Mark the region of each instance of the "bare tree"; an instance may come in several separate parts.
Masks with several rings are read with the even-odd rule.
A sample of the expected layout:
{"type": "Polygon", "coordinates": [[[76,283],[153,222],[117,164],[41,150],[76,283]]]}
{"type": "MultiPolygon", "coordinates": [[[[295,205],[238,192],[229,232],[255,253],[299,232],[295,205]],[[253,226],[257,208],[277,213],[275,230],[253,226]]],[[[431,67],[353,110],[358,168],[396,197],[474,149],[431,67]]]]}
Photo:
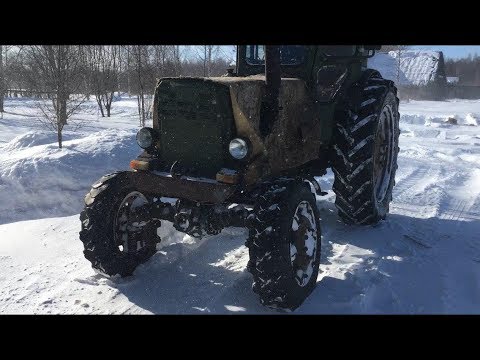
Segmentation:
{"type": "Polygon", "coordinates": [[[154,62],[155,56],[155,48],[151,46],[139,45],[130,46],[130,56],[131,78],[130,85],[133,91],[137,96],[138,111],[140,122],[140,126],[145,126],[145,121],[152,117],[151,107],[152,103],[152,95],[155,83],[155,75],[160,70],[156,70],[154,62]]]}
{"type": "MultiPolygon", "coordinates": [[[[80,98],[71,94],[94,95],[102,116],[110,116],[115,91],[125,91],[137,97],[138,111],[141,126],[152,116],[151,111],[152,96],[156,80],[161,77],[194,76],[217,76],[224,74],[230,60],[221,47],[214,45],[183,47],[176,45],[135,45],[133,46],[22,46],[14,46],[7,64],[6,57],[7,47],[3,45],[3,62],[0,61],[0,81],[0,92],[7,87],[8,82],[23,95],[50,99],[55,128],[59,133],[60,144],[61,131],[71,113],[64,108],[74,109],[73,101],[78,102],[80,98]],[[190,50],[190,56],[184,55],[190,50]]],[[[44,105],[42,112],[51,114],[44,105]]]]}
{"type": "Polygon", "coordinates": [[[7,46],[3,44],[3,56],[4,86],[5,96],[20,96],[25,95],[30,96],[34,95],[38,97],[39,93],[35,92],[33,84],[30,80],[35,79],[35,74],[32,74],[32,69],[25,67],[26,49],[27,47],[22,45],[18,46],[14,45],[7,46]]]}
{"type": "Polygon", "coordinates": [[[88,82],[90,90],[94,94],[102,116],[103,118],[105,116],[104,107],[106,112],[106,116],[110,117],[112,103],[113,101],[114,93],[118,88],[118,67],[119,63],[118,58],[118,50],[116,46],[88,46],[86,49],[86,57],[89,70],[89,80],[88,82]]]}
{"type": "Polygon", "coordinates": [[[133,46],[121,46],[118,50],[118,82],[119,90],[127,91],[129,95],[136,95],[137,101],[140,126],[144,126],[146,120],[152,118],[151,104],[152,106],[154,87],[157,79],[163,77],[176,76],[180,76],[183,68],[182,53],[180,46],[165,45],[153,45],[149,46],[141,45],[135,45],[133,46]]]}
{"type": "Polygon", "coordinates": [[[33,78],[29,79],[34,85],[37,91],[47,93],[51,100],[51,105],[44,102],[39,102],[39,107],[45,118],[45,124],[49,127],[57,132],[57,135],[59,148],[62,148],[62,131],[68,120],[79,108],[81,104],[85,101],[85,96],[80,95],[78,91],[82,84],[82,50],[81,46],[62,45],[40,45],[38,46],[29,46],[27,50],[27,61],[26,68],[30,68],[33,78]]]}
{"type": "Polygon", "coordinates": [[[146,61],[146,46],[136,45],[133,48],[135,67],[138,83],[138,88],[137,101],[140,120],[140,124],[143,128],[145,125],[146,116],[145,101],[145,88],[143,76],[143,71],[145,70],[144,66],[146,61]]]}
{"type": "Polygon", "coordinates": [[[166,76],[166,65],[169,61],[168,46],[160,45],[154,45],[156,46],[152,46],[152,52],[153,58],[152,60],[154,68],[155,77],[157,78],[161,77],[166,76]]]}
{"type": "Polygon", "coordinates": [[[120,45],[117,46],[118,60],[118,81],[119,91],[123,90],[123,91],[127,92],[130,97],[131,93],[130,77],[131,69],[131,46],[120,45]]]}
{"type": "Polygon", "coordinates": [[[197,47],[196,52],[198,59],[203,62],[203,76],[206,77],[211,76],[212,69],[212,65],[214,60],[217,56],[220,48],[218,45],[204,45],[197,47]]]}
{"type": "Polygon", "coordinates": [[[172,76],[179,76],[181,75],[182,67],[182,62],[180,46],[176,45],[174,45],[170,47],[172,63],[173,65],[173,72],[172,76]]]}
{"type": "Polygon", "coordinates": [[[150,46],[148,51],[149,55],[148,60],[155,79],[163,77],[176,77],[181,75],[182,69],[182,63],[180,46],[176,45],[156,45],[154,46],[150,46]]]}

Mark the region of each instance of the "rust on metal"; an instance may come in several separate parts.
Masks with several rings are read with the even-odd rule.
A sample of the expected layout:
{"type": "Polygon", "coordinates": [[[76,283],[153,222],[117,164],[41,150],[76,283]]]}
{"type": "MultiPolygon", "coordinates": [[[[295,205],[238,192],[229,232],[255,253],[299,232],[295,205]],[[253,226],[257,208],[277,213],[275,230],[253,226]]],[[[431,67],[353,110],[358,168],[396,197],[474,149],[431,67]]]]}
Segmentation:
{"type": "Polygon", "coordinates": [[[237,87],[230,86],[230,94],[234,118],[237,134],[238,135],[249,139],[252,145],[251,157],[255,157],[265,152],[265,147],[261,139],[255,130],[254,126],[254,122],[248,120],[245,114],[242,110],[238,102],[237,98],[239,95],[237,87]]]}
{"type": "Polygon", "coordinates": [[[158,195],[175,198],[185,198],[202,203],[220,203],[224,202],[235,192],[237,185],[224,184],[213,180],[208,181],[200,179],[190,178],[184,177],[176,178],[166,175],[162,175],[152,172],[136,171],[126,171],[124,174],[137,190],[143,193],[154,195],[158,195]]]}
{"type": "Polygon", "coordinates": [[[216,180],[223,183],[232,184],[238,184],[240,178],[238,172],[226,172],[222,170],[217,173],[216,176],[216,180]]]}
{"type": "Polygon", "coordinates": [[[137,160],[131,160],[130,163],[130,168],[134,169],[135,170],[148,170],[149,168],[149,163],[145,161],[137,160]]]}

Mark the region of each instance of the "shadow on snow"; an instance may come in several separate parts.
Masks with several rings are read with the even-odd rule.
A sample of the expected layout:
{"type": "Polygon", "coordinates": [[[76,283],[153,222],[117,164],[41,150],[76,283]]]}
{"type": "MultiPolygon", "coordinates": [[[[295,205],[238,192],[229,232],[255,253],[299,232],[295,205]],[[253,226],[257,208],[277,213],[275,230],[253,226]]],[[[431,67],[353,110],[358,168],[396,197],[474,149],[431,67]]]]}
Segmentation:
{"type": "MultiPolygon", "coordinates": [[[[393,214],[376,226],[362,227],[345,225],[339,221],[332,203],[322,202],[321,207],[323,237],[321,271],[316,288],[296,313],[411,313],[478,312],[477,302],[480,298],[478,287],[479,273],[471,274],[472,261],[480,262],[480,228],[478,220],[470,222],[446,220],[436,218],[422,219],[393,214]],[[471,300],[455,301],[457,297],[471,300]]],[[[167,245],[149,261],[138,269],[132,278],[112,281],[111,285],[115,287],[133,303],[143,309],[156,313],[279,313],[259,305],[258,296],[251,291],[251,276],[245,271],[234,271],[211,264],[225,257],[226,253],[239,248],[244,244],[246,233],[231,232],[227,229],[220,235],[203,240],[198,248],[189,252],[184,244],[167,245]]]]}

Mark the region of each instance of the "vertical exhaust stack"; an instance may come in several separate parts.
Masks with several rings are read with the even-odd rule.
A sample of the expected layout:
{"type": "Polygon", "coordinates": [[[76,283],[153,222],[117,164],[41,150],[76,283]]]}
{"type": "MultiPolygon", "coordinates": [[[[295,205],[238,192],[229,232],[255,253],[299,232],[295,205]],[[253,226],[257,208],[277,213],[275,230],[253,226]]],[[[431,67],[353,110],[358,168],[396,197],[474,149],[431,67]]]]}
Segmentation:
{"type": "Polygon", "coordinates": [[[278,120],[279,110],[279,96],[281,81],[280,50],[280,46],[265,46],[265,67],[266,89],[260,125],[260,131],[263,138],[267,137],[273,128],[274,123],[278,120]]]}

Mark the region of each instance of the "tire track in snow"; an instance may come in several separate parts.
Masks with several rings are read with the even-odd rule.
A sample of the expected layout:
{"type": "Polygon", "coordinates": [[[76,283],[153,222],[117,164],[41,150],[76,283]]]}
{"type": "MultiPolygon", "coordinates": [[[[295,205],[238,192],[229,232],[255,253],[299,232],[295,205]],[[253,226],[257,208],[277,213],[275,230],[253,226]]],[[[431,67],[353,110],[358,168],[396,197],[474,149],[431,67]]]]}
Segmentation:
{"type": "Polygon", "coordinates": [[[428,167],[421,167],[419,168],[414,168],[408,175],[401,177],[403,178],[398,179],[398,174],[397,177],[398,180],[393,190],[393,199],[395,200],[403,196],[403,194],[410,190],[414,186],[422,179],[426,176],[425,175],[430,168],[428,167]]]}
{"type": "Polygon", "coordinates": [[[480,262],[480,182],[480,171],[476,169],[466,169],[459,164],[458,175],[454,177],[447,184],[448,194],[439,204],[439,213],[435,221],[436,226],[433,230],[436,234],[438,240],[429,260],[437,265],[439,272],[439,276],[443,284],[442,299],[444,306],[444,311],[450,313],[478,313],[478,305],[476,301],[480,296],[480,277],[477,271],[472,271],[472,262],[480,262]]]}
{"type": "Polygon", "coordinates": [[[394,188],[393,197],[394,203],[418,203],[418,200],[412,200],[416,197],[424,194],[426,190],[432,186],[436,186],[441,180],[442,169],[438,166],[425,166],[425,164],[416,164],[419,168],[414,170],[412,174],[399,182],[394,188]]]}
{"type": "Polygon", "coordinates": [[[464,200],[454,200],[453,207],[448,209],[440,215],[440,218],[453,221],[480,221],[480,196],[478,195],[472,199],[464,200]]]}
{"type": "Polygon", "coordinates": [[[394,188],[393,196],[393,200],[391,204],[391,212],[402,214],[421,214],[421,217],[428,217],[437,216],[438,210],[438,204],[444,196],[443,184],[446,178],[445,171],[441,165],[427,165],[420,163],[415,164],[418,168],[412,172],[410,176],[406,177],[404,181],[399,181],[398,189],[394,188]]]}
{"type": "Polygon", "coordinates": [[[480,194],[475,197],[467,200],[455,200],[454,205],[451,209],[447,209],[440,217],[440,219],[453,222],[453,230],[457,236],[462,236],[462,230],[467,223],[472,223],[477,224],[478,231],[467,238],[467,245],[469,249],[471,259],[476,262],[480,262],[480,194]]]}
{"type": "Polygon", "coordinates": [[[472,205],[470,200],[462,200],[456,199],[452,201],[452,206],[446,209],[440,214],[439,219],[453,221],[457,221],[462,220],[464,219],[463,214],[470,209],[472,205]]]}

